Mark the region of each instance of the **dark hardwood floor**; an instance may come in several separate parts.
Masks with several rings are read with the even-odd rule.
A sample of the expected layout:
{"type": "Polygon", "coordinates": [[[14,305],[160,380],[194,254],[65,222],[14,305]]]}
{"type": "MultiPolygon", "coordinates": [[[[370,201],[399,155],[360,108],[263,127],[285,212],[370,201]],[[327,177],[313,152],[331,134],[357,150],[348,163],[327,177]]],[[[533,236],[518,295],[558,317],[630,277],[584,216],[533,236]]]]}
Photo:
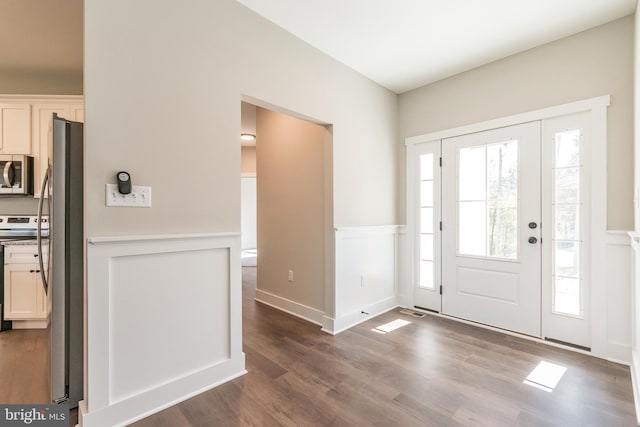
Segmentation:
{"type": "Polygon", "coordinates": [[[317,327],[255,302],[255,268],[243,268],[243,336],[248,374],[137,422],[137,426],[333,426],[636,426],[629,367],[429,315],[416,319],[394,310],[335,336],[326,335],[317,327]],[[553,391],[549,392],[527,385],[522,382],[542,360],[566,367],[566,372],[553,391]],[[396,319],[409,320],[410,324],[384,335],[371,330],[396,319]]]}

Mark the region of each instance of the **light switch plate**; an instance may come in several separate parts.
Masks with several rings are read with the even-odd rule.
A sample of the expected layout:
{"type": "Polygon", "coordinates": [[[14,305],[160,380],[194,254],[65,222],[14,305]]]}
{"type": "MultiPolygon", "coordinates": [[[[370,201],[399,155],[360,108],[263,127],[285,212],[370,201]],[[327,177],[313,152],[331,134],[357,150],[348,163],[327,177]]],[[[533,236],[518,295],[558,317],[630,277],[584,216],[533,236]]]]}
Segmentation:
{"type": "Polygon", "coordinates": [[[151,186],[132,186],[132,191],[127,195],[119,193],[117,184],[106,184],[106,206],[135,207],[151,207],[152,198],[151,197],[151,186]]]}

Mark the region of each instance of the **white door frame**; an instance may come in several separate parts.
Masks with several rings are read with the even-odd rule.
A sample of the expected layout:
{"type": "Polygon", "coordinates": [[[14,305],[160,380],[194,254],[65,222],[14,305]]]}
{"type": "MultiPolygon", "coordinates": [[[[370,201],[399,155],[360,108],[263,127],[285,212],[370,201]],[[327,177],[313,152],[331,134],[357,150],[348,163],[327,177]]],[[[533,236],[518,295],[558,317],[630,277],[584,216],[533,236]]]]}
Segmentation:
{"type": "MultiPolygon", "coordinates": [[[[598,97],[472,124],[411,137],[405,139],[407,174],[406,178],[407,188],[407,216],[409,241],[415,236],[416,222],[412,197],[415,192],[413,177],[415,173],[411,160],[415,154],[417,144],[528,122],[553,118],[576,113],[590,112],[591,132],[590,157],[592,161],[590,168],[591,199],[589,203],[590,219],[589,229],[591,242],[589,258],[593,260],[606,260],[607,224],[607,109],[610,104],[610,95],[598,97]]],[[[598,357],[608,358],[606,268],[605,263],[595,263],[589,273],[591,286],[590,305],[592,318],[591,333],[591,354],[598,357]]],[[[407,249],[411,262],[407,263],[409,280],[414,288],[416,275],[414,259],[415,255],[415,248],[410,244],[407,249]]],[[[414,296],[410,295],[412,305],[414,296]]]]}

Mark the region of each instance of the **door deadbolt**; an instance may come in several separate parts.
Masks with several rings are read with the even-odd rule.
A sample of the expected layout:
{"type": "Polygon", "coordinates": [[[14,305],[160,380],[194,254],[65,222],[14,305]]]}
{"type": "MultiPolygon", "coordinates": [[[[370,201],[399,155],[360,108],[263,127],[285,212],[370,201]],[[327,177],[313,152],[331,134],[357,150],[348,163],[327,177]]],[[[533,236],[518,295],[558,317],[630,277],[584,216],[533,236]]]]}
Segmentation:
{"type": "Polygon", "coordinates": [[[529,228],[532,229],[536,229],[537,227],[537,223],[535,222],[530,222],[528,225],[529,228]]]}
{"type": "Polygon", "coordinates": [[[537,238],[532,236],[530,237],[529,237],[528,241],[530,244],[534,244],[537,243],[537,238]]]}

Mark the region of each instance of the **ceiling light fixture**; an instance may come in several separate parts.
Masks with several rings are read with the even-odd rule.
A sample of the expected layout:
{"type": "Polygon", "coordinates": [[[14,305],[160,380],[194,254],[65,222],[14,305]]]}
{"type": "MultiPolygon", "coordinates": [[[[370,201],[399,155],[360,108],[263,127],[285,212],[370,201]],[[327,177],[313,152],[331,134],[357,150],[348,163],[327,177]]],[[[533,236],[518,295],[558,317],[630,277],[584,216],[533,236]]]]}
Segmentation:
{"type": "Polygon", "coordinates": [[[245,133],[241,133],[240,138],[241,140],[246,141],[253,141],[256,139],[256,135],[255,134],[245,133]]]}

